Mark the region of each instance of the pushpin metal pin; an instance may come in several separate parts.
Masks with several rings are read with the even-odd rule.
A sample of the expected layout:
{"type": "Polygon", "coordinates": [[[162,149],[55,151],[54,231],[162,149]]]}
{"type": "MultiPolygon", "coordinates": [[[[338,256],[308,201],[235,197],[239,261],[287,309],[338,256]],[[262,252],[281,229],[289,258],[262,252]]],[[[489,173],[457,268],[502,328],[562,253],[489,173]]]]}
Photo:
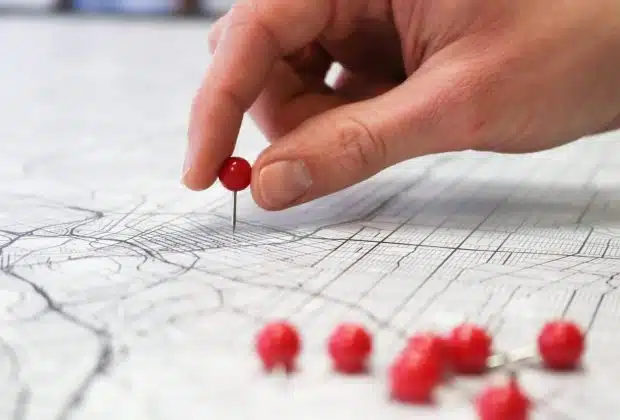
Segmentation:
{"type": "Polygon", "coordinates": [[[225,188],[233,192],[233,203],[232,226],[233,235],[236,229],[237,209],[237,192],[245,189],[250,185],[252,168],[248,161],[239,157],[228,157],[221,167],[218,176],[219,180],[225,188]]]}
{"type": "Polygon", "coordinates": [[[502,368],[523,362],[531,359],[535,357],[535,353],[533,349],[529,347],[523,347],[515,350],[509,353],[497,353],[488,358],[487,365],[487,369],[495,369],[502,368]]]}
{"type": "Polygon", "coordinates": [[[233,194],[233,203],[232,222],[232,231],[234,235],[234,233],[236,229],[236,224],[237,204],[237,191],[234,191],[233,194]]]}

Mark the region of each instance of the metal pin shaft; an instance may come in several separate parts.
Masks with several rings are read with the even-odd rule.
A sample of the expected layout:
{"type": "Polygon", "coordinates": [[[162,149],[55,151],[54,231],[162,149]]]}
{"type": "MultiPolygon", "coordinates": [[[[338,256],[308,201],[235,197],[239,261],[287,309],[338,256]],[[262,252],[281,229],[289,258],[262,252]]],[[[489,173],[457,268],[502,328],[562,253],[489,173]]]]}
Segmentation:
{"type": "Polygon", "coordinates": [[[232,230],[233,234],[235,233],[236,225],[237,202],[237,201],[237,191],[233,192],[233,204],[232,223],[232,230]]]}
{"type": "Polygon", "coordinates": [[[534,358],[536,354],[535,350],[529,347],[523,347],[510,352],[510,354],[502,353],[495,354],[490,357],[486,366],[490,369],[496,369],[501,368],[526,361],[534,358]]]}

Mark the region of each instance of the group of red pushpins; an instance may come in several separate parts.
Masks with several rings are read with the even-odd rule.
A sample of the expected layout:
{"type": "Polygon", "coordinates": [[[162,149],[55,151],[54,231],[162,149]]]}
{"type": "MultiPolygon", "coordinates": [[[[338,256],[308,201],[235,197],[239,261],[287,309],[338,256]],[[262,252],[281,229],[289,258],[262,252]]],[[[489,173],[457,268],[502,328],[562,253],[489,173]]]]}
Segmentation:
{"type": "Polygon", "coordinates": [[[239,157],[228,157],[219,169],[218,177],[222,185],[227,189],[233,192],[233,202],[232,225],[233,234],[236,228],[237,198],[237,192],[244,190],[250,185],[252,168],[248,161],[239,157]]]}
{"type": "MultiPolygon", "coordinates": [[[[431,402],[436,389],[449,374],[472,375],[485,373],[489,367],[489,360],[493,352],[493,339],[484,328],[470,323],[464,323],[452,329],[446,336],[432,332],[424,332],[412,336],[390,366],[388,374],[390,395],[393,400],[410,404],[422,404],[431,402]]],[[[564,320],[556,320],[546,324],[538,334],[537,349],[544,366],[551,370],[572,370],[578,367],[585,348],[585,335],[575,323],[564,320]]],[[[366,373],[373,347],[372,337],[361,324],[345,323],[338,326],[329,337],[327,348],[334,370],[343,374],[361,374],[366,373]]],[[[531,401],[523,391],[513,370],[507,376],[505,383],[489,386],[478,395],[475,401],[476,412],[480,420],[527,420],[532,406],[531,401]]],[[[269,372],[279,368],[290,374],[296,370],[296,361],[302,346],[300,335],[292,324],[283,321],[267,324],[256,336],[256,350],[265,369],[269,372]]]]}
{"type": "MultiPolygon", "coordinates": [[[[405,347],[391,364],[388,373],[391,399],[405,403],[427,403],[432,401],[434,392],[449,374],[472,375],[485,373],[489,367],[489,360],[493,353],[493,339],[484,328],[470,323],[465,323],[456,327],[445,336],[431,332],[418,333],[409,339],[405,347]]],[[[571,370],[578,367],[585,348],[585,335],[576,324],[565,320],[556,320],[546,324],[538,334],[537,349],[544,366],[551,370],[571,370]]],[[[514,371],[510,371],[504,383],[487,387],[476,398],[476,412],[480,420],[527,420],[532,406],[531,401],[523,391],[514,371]]],[[[328,339],[328,351],[335,371],[345,374],[360,374],[366,373],[373,346],[371,336],[362,325],[346,323],[338,326],[328,339]]],[[[302,344],[300,336],[294,326],[286,322],[275,322],[267,325],[259,332],[256,342],[256,350],[266,370],[281,369],[288,373],[293,373],[302,344]]],[[[218,177],[223,186],[233,192],[232,232],[236,229],[237,193],[250,186],[252,168],[248,161],[239,157],[229,157],[221,166],[218,177]]]]}

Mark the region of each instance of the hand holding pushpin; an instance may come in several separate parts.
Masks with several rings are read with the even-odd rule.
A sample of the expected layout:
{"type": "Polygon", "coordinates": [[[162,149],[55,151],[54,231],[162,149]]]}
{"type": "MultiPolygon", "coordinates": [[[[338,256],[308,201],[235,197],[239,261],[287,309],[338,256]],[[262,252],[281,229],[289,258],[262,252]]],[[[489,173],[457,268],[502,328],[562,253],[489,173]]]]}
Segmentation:
{"type": "Polygon", "coordinates": [[[252,169],[250,163],[245,159],[238,157],[229,157],[223,164],[219,171],[218,178],[224,187],[233,192],[233,204],[232,227],[234,233],[236,226],[237,198],[237,192],[243,190],[249,186],[251,182],[251,173],[252,169]]]}

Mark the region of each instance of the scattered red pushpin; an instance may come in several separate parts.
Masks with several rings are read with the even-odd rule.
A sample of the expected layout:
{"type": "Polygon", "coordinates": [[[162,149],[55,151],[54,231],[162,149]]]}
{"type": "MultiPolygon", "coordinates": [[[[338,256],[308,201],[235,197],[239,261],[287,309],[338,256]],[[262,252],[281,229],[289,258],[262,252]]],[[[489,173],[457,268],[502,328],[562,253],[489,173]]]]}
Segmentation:
{"type": "Polygon", "coordinates": [[[398,356],[389,369],[389,384],[391,397],[399,402],[415,404],[431,402],[434,391],[441,381],[442,373],[442,368],[438,358],[427,350],[408,349],[404,351],[398,356]]]}
{"type": "Polygon", "coordinates": [[[471,324],[464,323],[453,329],[447,340],[451,368],[457,373],[466,374],[478,374],[484,372],[487,368],[487,363],[492,351],[492,339],[488,333],[481,327],[471,324]]]}
{"type": "Polygon", "coordinates": [[[431,356],[436,357],[444,369],[449,359],[448,348],[445,340],[441,335],[431,332],[424,332],[413,335],[407,342],[405,349],[405,351],[412,350],[428,351],[431,356]]]}
{"type": "Polygon", "coordinates": [[[233,192],[233,209],[232,222],[233,234],[236,227],[237,197],[237,192],[243,190],[249,186],[251,182],[251,175],[252,169],[250,163],[245,159],[238,157],[228,157],[221,167],[218,176],[220,181],[224,187],[233,192]]]}
{"type": "Polygon", "coordinates": [[[328,342],[328,350],[333,362],[333,366],[336,371],[347,374],[356,374],[364,372],[367,367],[367,361],[372,349],[372,339],[370,335],[361,325],[346,323],[338,326],[331,335],[328,342]]]}
{"type": "Polygon", "coordinates": [[[283,368],[285,372],[290,373],[295,370],[295,363],[301,347],[301,340],[297,331],[294,326],[286,322],[275,322],[266,325],[258,334],[256,340],[256,350],[265,368],[269,372],[276,368],[283,368]]]}
{"type": "Polygon", "coordinates": [[[581,357],[585,349],[585,338],[583,333],[577,325],[571,322],[562,320],[557,320],[547,323],[542,329],[537,339],[538,350],[544,363],[548,368],[556,370],[565,370],[574,369],[579,363],[581,357]]]}
{"type": "Polygon", "coordinates": [[[506,384],[491,386],[482,391],[476,399],[476,411],[480,420],[526,420],[528,419],[531,406],[531,402],[521,389],[513,372],[506,384]]]}

